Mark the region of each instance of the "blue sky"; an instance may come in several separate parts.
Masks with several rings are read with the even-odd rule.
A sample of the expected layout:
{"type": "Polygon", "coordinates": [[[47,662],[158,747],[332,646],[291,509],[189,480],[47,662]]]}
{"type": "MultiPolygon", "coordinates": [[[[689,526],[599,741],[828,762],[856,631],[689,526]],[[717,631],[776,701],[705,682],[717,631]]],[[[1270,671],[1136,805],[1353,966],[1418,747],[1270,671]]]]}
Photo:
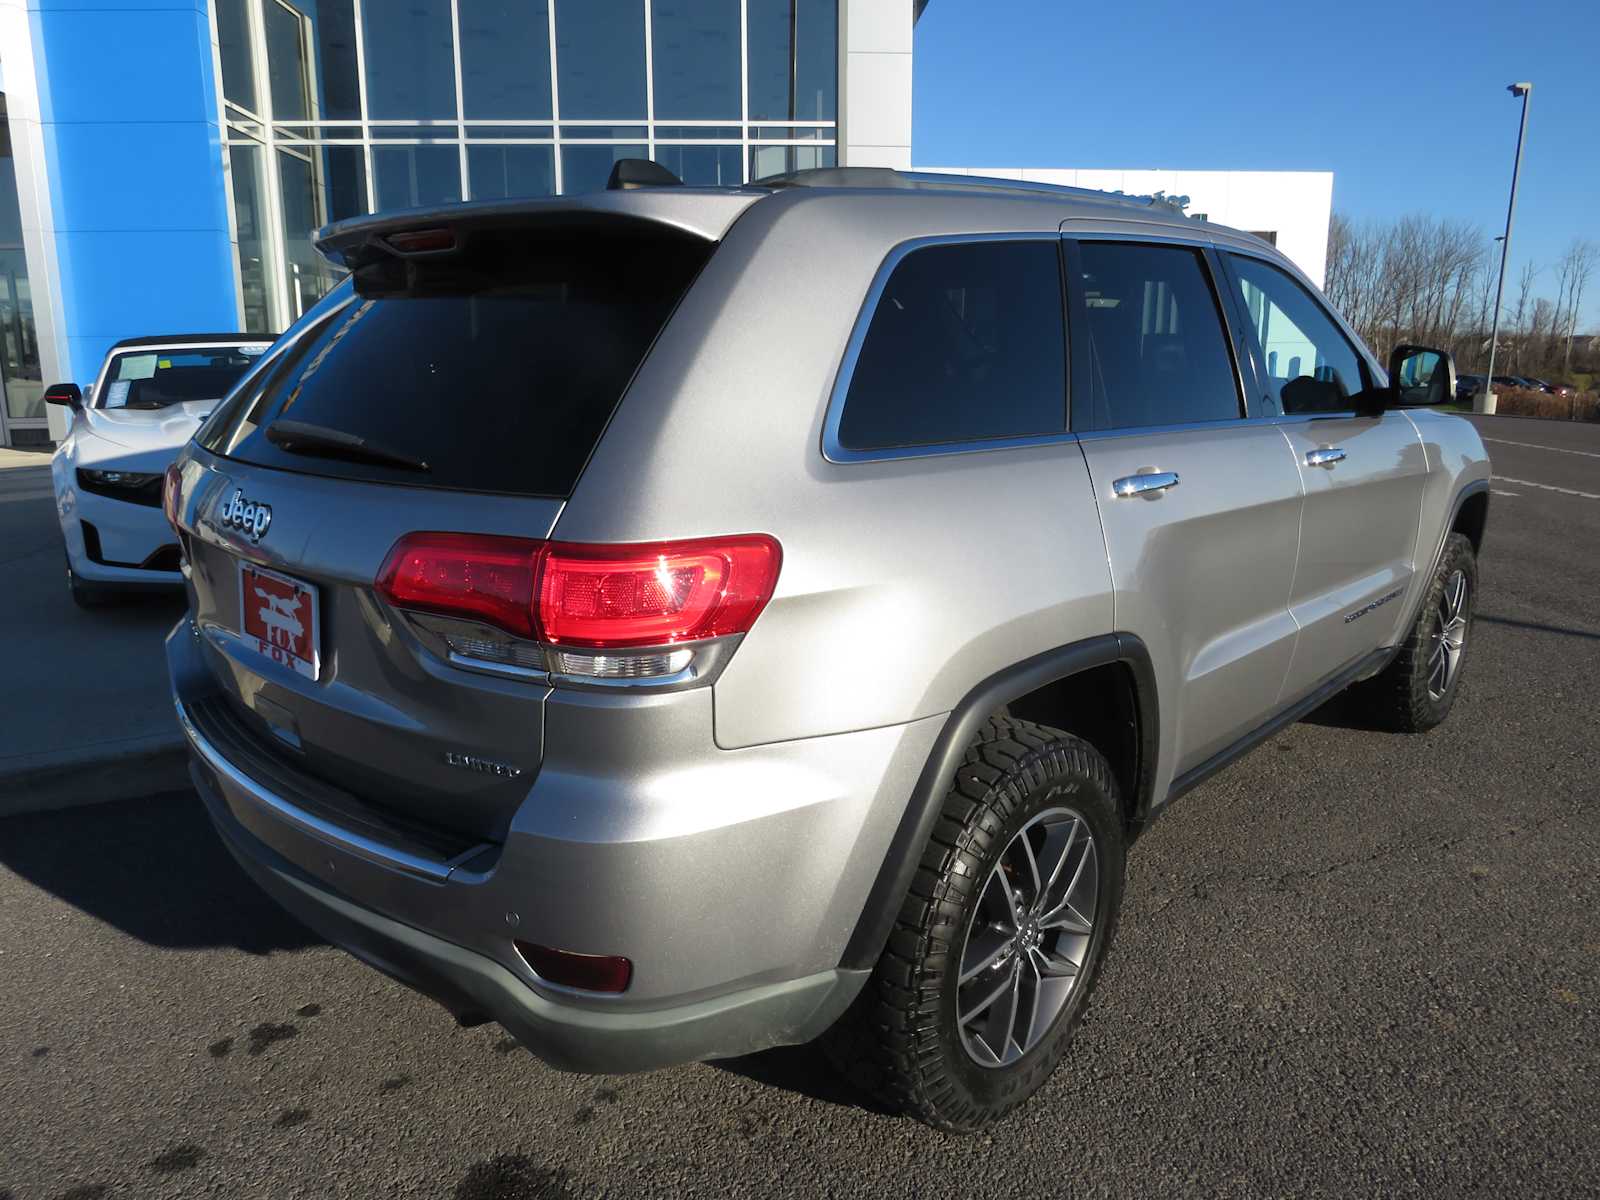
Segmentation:
{"type": "MultiPolygon", "coordinates": [[[[1506,290],[1526,259],[1550,266],[1575,236],[1600,242],[1600,9],[1594,0],[1339,3],[1278,2],[1085,4],[1056,0],[930,0],[915,33],[913,164],[1063,167],[1333,170],[1335,209],[1358,219],[1420,212],[1469,220],[1494,237],[1503,225],[1521,103],[1503,89],[1517,79],[1535,82],[1506,290]]],[[[1600,281],[1595,278],[1584,301],[1585,327],[1600,329],[1600,281]]],[[[1546,269],[1534,292],[1555,297],[1554,270],[1546,269]]]]}

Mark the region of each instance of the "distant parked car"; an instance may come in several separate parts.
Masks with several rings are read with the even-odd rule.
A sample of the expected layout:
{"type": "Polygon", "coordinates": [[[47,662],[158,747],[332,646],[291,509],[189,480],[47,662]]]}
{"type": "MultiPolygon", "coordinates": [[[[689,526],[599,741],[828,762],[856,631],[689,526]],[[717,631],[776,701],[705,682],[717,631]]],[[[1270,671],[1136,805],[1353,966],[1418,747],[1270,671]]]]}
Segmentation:
{"type": "Polygon", "coordinates": [[[1527,389],[1530,385],[1524,380],[1519,377],[1500,375],[1493,377],[1493,383],[1496,388],[1527,389]]]}
{"type": "Polygon", "coordinates": [[[1464,374],[1458,375],[1455,394],[1458,401],[1468,401],[1472,399],[1484,390],[1484,376],[1464,374]]]}
{"type": "Polygon", "coordinates": [[[161,509],[163,473],[212,409],[271,344],[274,335],[233,333],[132,338],[114,344],[87,395],[75,384],[55,384],[45,392],[46,401],[72,409],[71,428],[52,458],[52,478],[66,552],[68,582],[74,601],[82,607],[98,606],[119,591],[182,586],[179,544],[161,509]]]}
{"type": "Polygon", "coordinates": [[[1553,392],[1553,389],[1542,381],[1532,377],[1511,377],[1520,381],[1521,386],[1530,390],[1539,391],[1548,393],[1553,392]]]}

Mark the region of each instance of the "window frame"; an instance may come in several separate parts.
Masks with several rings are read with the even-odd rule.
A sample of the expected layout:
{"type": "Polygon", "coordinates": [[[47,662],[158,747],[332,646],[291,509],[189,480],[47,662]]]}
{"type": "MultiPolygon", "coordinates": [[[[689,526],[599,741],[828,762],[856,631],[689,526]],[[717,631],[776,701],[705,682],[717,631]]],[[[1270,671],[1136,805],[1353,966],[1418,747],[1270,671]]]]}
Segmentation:
{"type": "Polygon", "coordinates": [[[1321,419],[1348,419],[1358,415],[1356,408],[1324,413],[1282,413],[1280,403],[1270,394],[1266,367],[1242,293],[1242,277],[1234,270],[1230,255],[1254,259],[1277,272],[1300,289],[1349,345],[1362,369],[1364,388],[1387,386],[1387,374],[1342,316],[1294,265],[1280,254],[1265,249],[1219,241],[1214,246],[1215,256],[1240,333],[1241,357],[1249,362],[1250,386],[1247,395],[1251,418],[1262,421],[1293,422],[1321,419]]]}
{"type": "Polygon", "coordinates": [[[1214,242],[1204,235],[1189,237],[1176,233],[1064,229],[1061,234],[1065,259],[1070,345],[1070,393],[1087,398],[1090,394],[1087,373],[1089,361],[1086,299],[1082,285],[1083,265],[1079,244],[1087,242],[1158,246],[1194,252],[1201,261],[1201,272],[1209,290],[1228,350],[1236,394],[1237,416],[1153,425],[1132,425],[1095,428],[1087,413],[1072,411],[1072,425],[1078,438],[1122,436],[1179,430],[1217,428],[1256,417],[1248,402],[1253,379],[1246,379],[1243,334],[1230,301],[1225,299],[1219,282],[1224,278],[1214,242]]]}
{"type": "Polygon", "coordinates": [[[1059,233],[1047,230],[1011,232],[968,233],[919,237],[900,242],[890,249],[876,271],[856,317],[830,392],[821,434],[821,451],[826,462],[841,464],[923,458],[1057,444],[1076,440],[1071,423],[1071,397],[1073,377],[1072,323],[1059,233]],[[840,439],[840,427],[848,394],[861,351],[885,289],[896,268],[908,255],[929,247],[1024,241],[1052,244],[1055,249],[1063,315],[1062,348],[1064,359],[1061,432],[870,449],[847,448],[840,439]]]}

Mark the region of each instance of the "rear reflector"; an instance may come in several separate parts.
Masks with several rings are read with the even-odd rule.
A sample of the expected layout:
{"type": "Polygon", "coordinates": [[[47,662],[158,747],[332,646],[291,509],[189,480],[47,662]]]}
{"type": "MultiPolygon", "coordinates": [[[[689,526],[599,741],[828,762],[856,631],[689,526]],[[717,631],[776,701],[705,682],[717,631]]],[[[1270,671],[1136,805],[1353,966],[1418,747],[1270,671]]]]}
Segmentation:
{"type": "Polygon", "coordinates": [[[554,949],[518,940],[514,944],[526,962],[543,979],[551,983],[588,991],[607,993],[620,993],[626,990],[631,980],[632,962],[626,957],[584,954],[554,949]]]}
{"type": "Polygon", "coordinates": [[[376,583],[380,593],[396,607],[474,619],[553,646],[599,649],[662,646],[747,632],[774,592],[782,555],[777,541],[765,534],[623,545],[590,545],[468,534],[429,532],[406,535],[389,552],[376,583]]]}

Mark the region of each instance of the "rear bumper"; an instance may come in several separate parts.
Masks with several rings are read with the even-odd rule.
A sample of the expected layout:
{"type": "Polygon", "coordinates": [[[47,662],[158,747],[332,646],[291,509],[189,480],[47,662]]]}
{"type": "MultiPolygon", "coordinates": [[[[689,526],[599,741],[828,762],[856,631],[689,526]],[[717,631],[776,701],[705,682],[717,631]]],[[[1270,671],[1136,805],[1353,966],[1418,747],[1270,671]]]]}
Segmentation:
{"type": "Polygon", "coordinates": [[[319,935],[377,969],[440,1003],[461,1020],[494,1019],[541,1059],[562,1070],[598,1073],[634,1072],[703,1059],[734,1056],[777,1045],[811,1040],[835,1021],[858,991],[866,973],[834,970],[685,1005],[646,1011],[600,1011],[578,1008],[545,996],[496,960],[362,907],[326,888],[251,835],[233,818],[201,759],[191,769],[211,817],[226,846],[251,878],[281,905],[319,935]]]}
{"type": "Polygon", "coordinates": [[[546,756],[502,843],[444,843],[385,825],[382,813],[263,754],[216,715],[218,699],[193,622],[184,620],[167,639],[178,716],[193,752],[195,781],[225,842],[259,884],[321,935],[464,1016],[493,1018],[553,1066],[618,1073],[808,1041],[828,1027],[858,993],[867,973],[839,966],[939,720],[731,752],[710,744],[709,694],[690,692],[627,703],[592,694],[546,704],[546,756]],[[634,982],[619,997],[574,991],[541,979],[514,948],[514,937],[572,952],[626,955],[634,964],[634,982]]]}

